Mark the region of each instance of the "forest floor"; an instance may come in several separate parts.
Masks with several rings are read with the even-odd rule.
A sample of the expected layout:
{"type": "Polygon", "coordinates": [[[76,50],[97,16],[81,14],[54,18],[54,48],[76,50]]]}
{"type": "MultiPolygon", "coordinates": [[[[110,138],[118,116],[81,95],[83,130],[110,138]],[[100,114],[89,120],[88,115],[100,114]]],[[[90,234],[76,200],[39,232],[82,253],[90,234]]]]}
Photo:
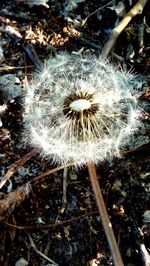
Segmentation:
{"type": "MultiPolygon", "coordinates": [[[[36,151],[25,147],[21,137],[23,128],[23,97],[27,80],[31,80],[34,72],[42,62],[59,51],[77,51],[81,49],[94,51],[99,55],[112,30],[137,1],[88,1],[41,1],[1,0],[0,5],[0,117],[0,215],[0,266],[46,266],[51,265],[78,266],[94,266],[98,265],[105,266],[113,265],[113,261],[97,209],[89,179],[89,175],[86,167],[81,169],[68,168],[66,187],[67,195],[65,205],[63,191],[65,169],[55,170],[56,165],[51,165],[47,160],[41,159],[36,151]],[[42,6],[35,4],[41,2],[42,6]]],[[[150,184],[150,156],[149,151],[150,115],[147,107],[150,100],[149,94],[150,50],[149,36],[150,32],[150,9],[146,6],[141,15],[135,16],[120,35],[114,47],[110,53],[110,58],[114,63],[133,70],[142,81],[141,99],[144,103],[142,125],[138,132],[134,142],[129,147],[122,158],[115,158],[110,161],[105,161],[97,166],[97,172],[108,211],[114,230],[118,244],[125,266],[150,266],[148,255],[150,248],[150,204],[149,200],[150,184]]]]}

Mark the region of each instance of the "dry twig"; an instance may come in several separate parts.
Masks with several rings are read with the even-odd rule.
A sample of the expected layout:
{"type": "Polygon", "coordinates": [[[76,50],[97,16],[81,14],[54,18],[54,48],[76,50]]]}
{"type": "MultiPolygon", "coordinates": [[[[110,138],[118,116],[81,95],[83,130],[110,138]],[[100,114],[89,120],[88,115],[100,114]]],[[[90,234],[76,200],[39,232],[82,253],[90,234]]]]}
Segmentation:
{"type": "Polygon", "coordinates": [[[25,162],[31,158],[35,152],[37,150],[33,149],[32,150],[20,159],[11,165],[10,169],[8,170],[6,174],[3,178],[0,183],[0,190],[4,185],[12,176],[21,166],[25,164],[25,162]]]}
{"type": "Polygon", "coordinates": [[[124,29],[127,26],[134,16],[138,15],[142,13],[145,6],[148,0],[139,0],[134,6],[126,15],[121,21],[118,26],[115,27],[112,32],[110,38],[105,45],[103,49],[102,54],[103,57],[107,57],[109,54],[116,41],[118,37],[124,29]]]}
{"type": "Polygon", "coordinates": [[[62,199],[63,203],[63,204],[60,210],[60,213],[63,213],[66,207],[67,201],[67,182],[68,168],[64,168],[63,179],[63,201],[62,199]]]}
{"type": "Polygon", "coordinates": [[[42,225],[44,224],[38,224],[37,226],[37,224],[29,226],[25,226],[13,224],[9,223],[5,221],[4,224],[12,228],[20,230],[34,230],[54,228],[60,226],[67,225],[65,224],[69,223],[79,220],[81,221],[86,219],[90,216],[97,215],[98,213],[98,211],[91,211],[91,212],[84,214],[86,215],[81,216],[81,215],[67,220],[58,222],[52,224],[48,224],[42,225]]]}

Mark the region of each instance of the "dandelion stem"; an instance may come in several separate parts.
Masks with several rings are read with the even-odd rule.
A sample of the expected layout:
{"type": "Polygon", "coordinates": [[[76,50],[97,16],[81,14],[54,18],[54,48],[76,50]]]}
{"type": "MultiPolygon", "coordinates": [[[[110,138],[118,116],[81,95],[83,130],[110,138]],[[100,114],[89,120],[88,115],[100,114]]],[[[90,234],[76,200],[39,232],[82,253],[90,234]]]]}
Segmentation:
{"type": "Polygon", "coordinates": [[[116,266],[124,266],[121,256],[116,240],[112,227],[111,222],[110,222],[106,208],[103,197],[98,180],[94,163],[88,163],[88,172],[89,170],[90,179],[94,193],[94,194],[98,209],[102,222],[104,229],[109,245],[111,253],[113,258],[114,264],[116,266]]]}

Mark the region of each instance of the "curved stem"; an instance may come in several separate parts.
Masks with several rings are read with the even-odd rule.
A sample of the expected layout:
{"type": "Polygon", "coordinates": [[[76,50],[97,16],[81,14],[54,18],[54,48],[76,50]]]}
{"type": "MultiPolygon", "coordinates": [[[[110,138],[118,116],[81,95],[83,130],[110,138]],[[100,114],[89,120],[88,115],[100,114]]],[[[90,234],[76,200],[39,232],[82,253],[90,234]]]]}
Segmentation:
{"type": "Polygon", "coordinates": [[[106,208],[103,197],[98,180],[94,163],[88,163],[88,172],[89,170],[90,179],[94,193],[94,194],[99,212],[102,222],[107,239],[113,259],[114,265],[117,266],[124,266],[121,256],[116,240],[112,227],[111,222],[110,222],[106,208]]]}

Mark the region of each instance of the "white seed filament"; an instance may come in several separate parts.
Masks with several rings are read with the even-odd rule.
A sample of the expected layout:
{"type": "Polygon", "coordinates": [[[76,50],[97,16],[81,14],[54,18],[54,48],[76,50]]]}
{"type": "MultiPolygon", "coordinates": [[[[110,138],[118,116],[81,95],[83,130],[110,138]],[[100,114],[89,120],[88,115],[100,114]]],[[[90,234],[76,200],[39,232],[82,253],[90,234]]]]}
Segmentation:
{"type": "Polygon", "coordinates": [[[77,112],[81,112],[82,111],[90,108],[91,106],[91,104],[89,100],[83,99],[79,99],[74,101],[70,104],[70,108],[75,111],[77,112]]]}

